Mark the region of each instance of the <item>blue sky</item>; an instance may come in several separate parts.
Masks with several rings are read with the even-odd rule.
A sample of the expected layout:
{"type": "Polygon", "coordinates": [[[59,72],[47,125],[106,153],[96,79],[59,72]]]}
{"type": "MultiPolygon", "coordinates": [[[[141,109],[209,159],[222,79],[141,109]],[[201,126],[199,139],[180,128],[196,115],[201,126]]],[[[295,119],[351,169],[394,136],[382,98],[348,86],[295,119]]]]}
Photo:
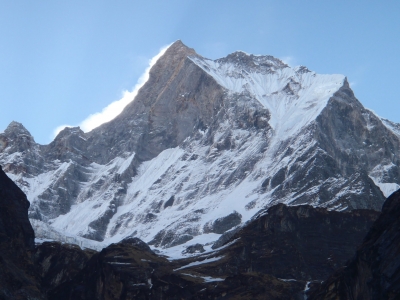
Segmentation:
{"type": "Polygon", "coordinates": [[[209,58],[219,58],[237,50],[255,54],[269,54],[285,60],[292,66],[301,64],[318,73],[339,73],[347,76],[358,99],[366,106],[381,116],[400,123],[400,98],[398,94],[400,62],[400,1],[319,1],[310,0],[242,1],[192,1],[188,0],[148,1],[106,1],[100,0],[70,1],[16,1],[0,0],[0,132],[13,120],[23,123],[39,143],[46,144],[51,142],[55,128],[64,124],[76,125],[123,96],[124,91],[132,91],[152,58],[165,46],[179,39],[202,55],[209,58]]]}

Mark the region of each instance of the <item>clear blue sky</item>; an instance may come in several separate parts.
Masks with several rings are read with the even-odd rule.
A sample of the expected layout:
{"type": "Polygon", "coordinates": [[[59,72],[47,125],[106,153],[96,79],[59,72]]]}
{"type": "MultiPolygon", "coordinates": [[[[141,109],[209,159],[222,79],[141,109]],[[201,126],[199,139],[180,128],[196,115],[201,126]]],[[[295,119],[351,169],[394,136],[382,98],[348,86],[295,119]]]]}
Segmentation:
{"type": "Polygon", "coordinates": [[[79,124],[91,114],[101,111],[105,106],[121,97],[123,91],[132,89],[148,64],[148,60],[159,52],[160,48],[179,39],[205,57],[216,59],[238,50],[256,54],[269,54],[286,60],[293,66],[302,64],[319,73],[339,73],[347,76],[357,97],[364,105],[384,117],[400,123],[399,73],[400,69],[400,1],[340,1],[302,0],[250,1],[204,1],[177,0],[159,1],[136,1],[68,0],[18,1],[0,0],[0,132],[13,120],[22,122],[40,144],[50,143],[53,130],[61,124],[79,124]]]}

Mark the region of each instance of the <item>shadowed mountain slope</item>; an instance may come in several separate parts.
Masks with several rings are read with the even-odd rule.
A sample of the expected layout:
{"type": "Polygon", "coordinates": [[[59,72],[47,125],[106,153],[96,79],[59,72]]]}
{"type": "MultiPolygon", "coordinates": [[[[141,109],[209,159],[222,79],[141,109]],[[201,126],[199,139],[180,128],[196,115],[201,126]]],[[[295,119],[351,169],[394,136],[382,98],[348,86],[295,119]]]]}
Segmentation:
{"type": "Polygon", "coordinates": [[[399,299],[400,295],[400,190],[391,195],[385,203],[381,214],[366,236],[361,246],[357,251],[354,257],[346,265],[331,276],[318,288],[311,292],[309,299],[399,299]]]}
{"type": "Polygon", "coordinates": [[[40,283],[38,274],[34,266],[32,257],[34,250],[34,232],[28,218],[28,211],[29,203],[25,195],[6,175],[0,167],[0,299],[43,299],[40,290],[40,283]]]}

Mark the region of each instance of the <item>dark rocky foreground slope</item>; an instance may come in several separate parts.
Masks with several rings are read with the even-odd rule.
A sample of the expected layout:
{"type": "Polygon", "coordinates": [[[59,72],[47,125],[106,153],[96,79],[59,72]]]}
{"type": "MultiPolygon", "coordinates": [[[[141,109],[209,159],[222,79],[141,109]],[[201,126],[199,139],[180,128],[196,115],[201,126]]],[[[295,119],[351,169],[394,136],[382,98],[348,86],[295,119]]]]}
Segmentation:
{"type": "Polygon", "coordinates": [[[29,203],[25,195],[6,175],[0,167],[0,299],[39,299],[41,295],[40,288],[39,276],[33,263],[34,241],[34,233],[29,221],[27,211],[28,213],[29,203]]]}
{"type": "Polygon", "coordinates": [[[280,204],[267,210],[264,215],[258,217],[219,246],[214,252],[197,255],[186,259],[171,261],[157,255],[140,243],[133,243],[134,239],[111,245],[92,257],[83,270],[72,280],[61,285],[50,292],[51,298],[58,299],[302,299],[307,282],[324,280],[351,256],[378,215],[376,211],[358,210],[344,213],[308,206],[289,207],[280,204]]]}
{"type": "Polygon", "coordinates": [[[312,292],[309,298],[310,300],[325,299],[363,299],[367,300],[371,299],[400,299],[400,190],[390,196],[385,203],[381,214],[368,233],[361,246],[357,251],[353,259],[348,262],[345,266],[336,272],[318,288],[312,292]]]}
{"type": "MultiPolygon", "coordinates": [[[[212,274],[229,276],[247,272],[267,273],[286,280],[311,281],[326,278],[336,269],[344,264],[347,259],[353,255],[355,249],[361,242],[364,236],[379,214],[373,210],[357,210],[347,213],[343,213],[304,205],[291,207],[283,204],[279,204],[270,208],[232,236],[224,243],[220,244],[211,257],[221,257],[221,259],[213,263],[212,274]]],[[[211,273],[207,266],[197,266],[196,270],[211,273]]]]}

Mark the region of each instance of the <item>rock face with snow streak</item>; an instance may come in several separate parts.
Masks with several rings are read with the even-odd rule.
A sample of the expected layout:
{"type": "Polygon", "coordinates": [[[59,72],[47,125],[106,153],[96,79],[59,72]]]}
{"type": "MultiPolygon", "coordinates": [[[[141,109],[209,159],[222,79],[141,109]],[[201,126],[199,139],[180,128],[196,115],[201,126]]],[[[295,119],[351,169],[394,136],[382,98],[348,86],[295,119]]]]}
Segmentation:
{"type": "Polygon", "coordinates": [[[132,102],[113,120],[85,134],[78,128],[65,128],[50,145],[40,146],[20,123],[13,122],[0,136],[0,163],[9,176],[26,192],[31,203],[30,217],[49,224],[56,230],[102,242],[106,244],[128,237],[138,237],[158,247],[166,248],[189,243],[204,243],[215,241],[223,232],[245,223],[261,209],[280,202],[293,205],[308,204],[339,210],[367,208],[379,211],[386,196],[400,187],[400,141],[397,124],[380,119],[363,107],[355,97],[345,77],[341,75],[319,75],[303,67],[291,68],[273,56],[256,56],[237,51],[219,60],[208,60],[177,40],[151,69],[149,79],[132,102]]]}

